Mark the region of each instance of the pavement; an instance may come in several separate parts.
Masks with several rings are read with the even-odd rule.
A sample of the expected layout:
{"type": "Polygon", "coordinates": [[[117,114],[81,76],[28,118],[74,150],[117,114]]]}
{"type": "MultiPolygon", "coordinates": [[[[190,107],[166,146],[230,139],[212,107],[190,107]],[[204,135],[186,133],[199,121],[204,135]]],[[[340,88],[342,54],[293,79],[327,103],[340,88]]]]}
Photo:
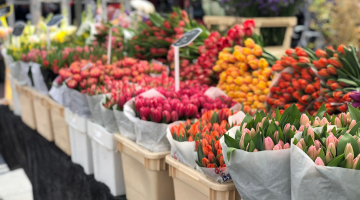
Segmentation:
{"type": "Polygon", "coordinates": [[[28,178],[23,169],[18,169],[11,171],[9,169],[3,158],[0,153],[0,200],[33,200],[32,187],[32,186],[28,178]]]}

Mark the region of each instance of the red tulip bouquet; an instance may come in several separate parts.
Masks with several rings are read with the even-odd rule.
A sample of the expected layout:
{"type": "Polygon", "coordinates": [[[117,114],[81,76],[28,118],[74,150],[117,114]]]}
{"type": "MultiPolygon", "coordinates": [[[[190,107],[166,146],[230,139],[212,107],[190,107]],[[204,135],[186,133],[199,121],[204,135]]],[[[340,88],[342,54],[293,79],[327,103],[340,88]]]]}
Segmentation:
{"type": "Polygon", "coordinates": [[[272,72],[279,72],[273,79],[270,88],[270,94],[267,99],[268,105],[275,111],[276,108],[284,109],[288,108],[291,104],[296,103],[296,105],[301,112],[308,110],[312,115],[317,111],[312,109],[310,104],[315,100],[320,97],[320,79],[316,75],[314,71],[311,67],[311,60],[314,55],[308,50],[297,47],[295,50],[289,48],[286,52],[286,55],[282,57],[280,61],[276,61],[276,62],[272,67],[272,72]]]}
{"type": "Polygon", "coordinates": [[[138,86],[121,81],[113,81],[109,84],[111,89],[111,95],[107,98],[105,103],[103,105],[106,109],[112,111],[115,118],[117,127],[120,134],[131,140],[135,141],[136,137],[135,132],[135,127],[134,123],[127,118],[123,112],[125,103],[130,100],[134,97],[148,90],[150,88],[142,87],[142,88],[138,86]]]}
{"type": "MultiPolygon", "coordinates": [[[[331,116],[327,114],[325,116],[311,117],[304,114],[301,118],[302,124],[306,124],[302,132],[296,134],[292,142],[291,149],[291,176],[292,198],[303,200],[307,199],[311,197],[315,199],[357,199],[360,194],[357,186],[360,176],[360,162],[358,162],[360,155],[360,135],[359,131],[360,123],[360,111],[349,104],[349,112],[331,116]],[[312,127],[319,124],[324,126],[317,129],[312,127]],[[314,187],[320,188],[320,190],[314,190],[314,187]],[[329,125],[334,124],[334,126],[329,125]]],[[[321,106],[322,114],[326,111],[325,106],[321,106]]]]}
{"type": "MultiPolygon", "coordinates": [[[[228,131],[220,141],[224,154],[224,159],[227,167],[230,173],[234,183],[242,198],[247,199],[291,199],[290,161],[290,143],[295,133],[301,126],[300,121],[301,113],[294,103],[282,113],[277,108],[275,117],[268,116],[262,111],[256,113],[254,117],[247,114],[242,121],[240,126],[232,128],[228,131]]],[[[325,112],[318,112],[317,115],[322,116],[325,112]]]]}

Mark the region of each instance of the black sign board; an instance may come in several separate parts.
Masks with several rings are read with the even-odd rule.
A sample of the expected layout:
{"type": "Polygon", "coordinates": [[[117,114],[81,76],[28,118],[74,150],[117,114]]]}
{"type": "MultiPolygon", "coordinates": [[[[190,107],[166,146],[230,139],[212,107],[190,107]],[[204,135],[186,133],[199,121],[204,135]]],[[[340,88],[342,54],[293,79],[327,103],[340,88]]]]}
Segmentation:
{"type": "Polygon", "coordinates": [[[202,29],[200,28],[196,28],[192,30],[185,33],[182,38],[181,38],[176,42],[172,45],[175,47],[182,47],[186,46],[192,42],[194,40],[202,33],[202,29]]]}
{"type": "Polygon", "coordinates": [[[24,29],[26,24],[23,22],[17,22],[14,27],[12,34],[17,37],[22,35],[24,29]]]}
{"type": "Polygon", "coordinates": [[[60,22],[63,18],[64,17],[60,14],[53,16],[51,20],[47,23],[48,28],[49,27],[59,24],[60,22]]]}
{"type": "Polygon", "coordinates": [[[5,17],[9,16],[12,12],[12,6],[10,5],[2,5],[4,6],[0,6],[0,17],[5,17]]]}

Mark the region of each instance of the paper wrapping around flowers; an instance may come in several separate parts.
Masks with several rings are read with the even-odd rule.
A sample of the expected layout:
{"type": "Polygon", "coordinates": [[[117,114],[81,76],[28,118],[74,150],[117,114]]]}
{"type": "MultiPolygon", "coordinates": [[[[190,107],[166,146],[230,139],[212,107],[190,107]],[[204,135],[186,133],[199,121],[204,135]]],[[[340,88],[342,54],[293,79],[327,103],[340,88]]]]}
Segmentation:
{"type": "Polygon", "coordinates": [[[200,167],[197,164],[197,170],[198,170],[206,175],[210,177],[217,182],[222,183],[228,182],[232,182],[232,179],[229,171],[227,167],[212,168],[200,167]]]}
{"type": "Polygon", "coordinates": [[[167,135],[166,136],[171,146],[171,155],[176,159],[193,168],[195,168],[196,164],[194,156],[194,151],[196,154],[195,147],[195,141],[189,142],[187,141],[181,142],[174,140],[170,131],[173,126],[178,125],[181,123],[184,123],[184,121],[179,121],[168,125],[167,131],[167,135]]]}
{"type": "MultiPolygon", "coordinates": [[[[153,152],[162,152],[170,150],[170,144],[166,137],[167,130],[167,124],[151,122],[152,121],[145,121],[138,118],[135,113],[133,106],[135,99],[136,98],[132,98],[132,99],[126,102],[124,106],[124,112],[127,117],[131,121],[135,124],[136,143],[153,152]]],[[[154,89],[151,89],[141,94],[139,94],[145,98],[157,97],[166,98],[154,89]]]]}
{"type": "Polygon", "coordinates": [[[67,105],[69,102],[69,107],[72,112],[80,116],[80,117],[89,118],[91,117],[90,109],[89,108],[86,97],[86,94],[84,94],[74,89],[71,89],[67,87],[66,92],[65,92],[67,97],[65,97],[67,105]],[[67,101],[71,100],[70,101],[70,102],[67,101]]]}
{"type": "Polygon", "coordinates": [[[119,130],[117,126],[116,119],[114,115],[114,113],[112,109],[105,108],[103,105],[104,102],[105,104],[106,98],[106,97],[111,98],[111,94],[105,94],[102,99],[99,103],[102,117],[104,122],[104,125],[105,129],[111,133],[119,133],[119,130]]]}
{"type": "Polygon", "coordinates": [[[100,103],[101,101],[105,95],[106,94],[98,94],[100,95],[96,95],[90,96],[91,95],[86,95],[86,97],[89,107],[93,121],[98,124],[102,126],[104,126],[103,116],[102,115],[101,110],[100,106],[101,107],[100,103]]]}
{"type": "Polygon", "coordinates": [[[71,106],[71,93],[72,89],[68,88],[64,82],[62,85],[63,86],[62,89],[63,93],[62,98],[62,104],[63,106],[69,108],[70,110],[71,106]]]}
{"type": "MultiPolygon", "coordinates": [[[[349,169],[338,167],[317,166],[311,158],[302,150],[295,145],[291,145],[291,193],[292,199],[300,200],[317,199],[332,200],[349,199],[359,199],[360,193],[359,187],[360,181],[360,170],[349,169]]],[[[301,133],[299,133],[294,136],[299,139],[301,138],[301,133]]]]}
{"type": "Polygon", "coordinates": [[[48,89],[44,80],[44,78],[41,72],[41,65],[37,63],[33,62],[30,62],[31,69],[33,82],[34,84],[34,88],[41,93],[45,95],[49,94],[48,93],[48,89]]]}
{"type": "MultiPolygon", "coordinates": [[[[30,64],[22,61],[19,61],[21,70],[20,69],[19,74],[15,75],[18,76],[18,81],[19,85],[33,86],[32,85],[32,83],[30,77],[29,78],[28,73],[30,68],[30,64]]],[[[14,68],[16,69],[12,69],[17,71],[18,69],[19,68],[14,68]]],[[[16,73],[18,72],[13,72],[16,73]]],[[[16,67],[15,65],[14,67],[16,67]]],[[[11,68],[10,69],[11,71],[11,68]]]]}
{"type": "Polygon", "coordinates": [[[58,76],[53,82],[51,88],[49,92],[50,97],[56,101],[58,103],[63,106],[65,106],[63,102],[63,98],[66,88],[65,84],[60,84],[62,85],[57,84],[58,79],[60,79],[60,76],[58,76]]]}
{"type": "Polygon", "coordinates": [[[128,119],[125,115],[124,112],[117,110],[117,105],[114,105],[113,108],[114,115],[116,119],[116,123],[118,127],[120,134],[125,137],[133,141],[137,140],[136,139],[135,129],[134,126],[135,126],[133,122],[128,119]]]}
{"type": "MultiPolygon", "coordinates": [[[[223,151],[224,160],[234,183],[243,200],[267,200],[271,199],[282,200],[291,200],[290,160],[290,149],[271,151],[249,152],[238,149],[234,150],[231,155],[230,161],[228,161],[227,152],[228,148],[224,141],[224,136],[220,140],[223,151]]],[[[230,136],[234,136],[238,127],[234,127],[228,131],[230,136]]]]}

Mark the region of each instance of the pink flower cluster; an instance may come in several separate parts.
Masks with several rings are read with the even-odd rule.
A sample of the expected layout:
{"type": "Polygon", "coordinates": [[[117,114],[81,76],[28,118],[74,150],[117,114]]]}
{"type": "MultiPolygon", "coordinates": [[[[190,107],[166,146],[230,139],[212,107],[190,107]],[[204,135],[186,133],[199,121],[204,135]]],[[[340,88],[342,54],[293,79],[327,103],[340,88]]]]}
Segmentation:
{"type": "Polygon", "coordinates": [[[173,122],[179,120],[183,120],[195,118],[200,118],[201,114],[202,114],[209,110],[217,109],[228,108],[235,104],[231,99],[231,98],[223,96],[215,99],[215,100],[201,93],[191,95],[186,93],[192,90],[187,90],[180,93],[184,93],[178,98],[171,98],[173,95],[164,99],[159,97],[145,98],[140,95],[135,98],[135,110],[138,117],[143,120],[156,122],[157,123],[168,123],[173,122]]]}

